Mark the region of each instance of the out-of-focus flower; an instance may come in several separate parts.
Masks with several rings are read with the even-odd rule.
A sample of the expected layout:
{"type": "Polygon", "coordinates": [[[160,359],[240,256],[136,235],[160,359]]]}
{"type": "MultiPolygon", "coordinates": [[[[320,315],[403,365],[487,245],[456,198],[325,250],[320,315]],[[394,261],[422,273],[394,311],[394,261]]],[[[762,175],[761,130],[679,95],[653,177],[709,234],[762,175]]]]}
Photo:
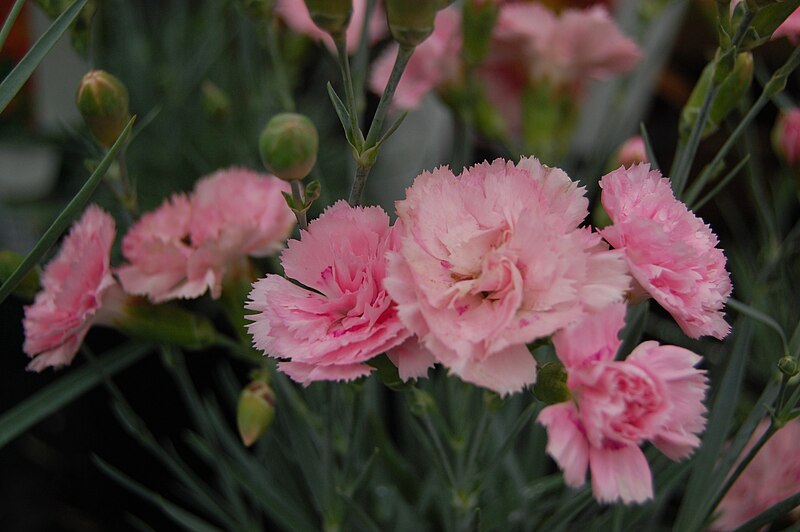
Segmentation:
{"type": "Polygon", "coordinates": [[[800,162],[800,109],[794,108],[782,113],[773,130],[772,136],[773,148],[789,165],[794,166],[800,162]]]}
{"type": "Polygon", "coordinates": [[[389,253],[389,271],[385,286],[397,303],[400,317],[440,362],[463,379],[507,395],[535,382],[536,365],[525,344],[550,334],[585,314],[620,300],[630,283],[621,254],[610,250],[591,229],[577,227],[587,215],[587,202],[582,190],[563,171],[543,166],[536,159],[523,158],[518,165],[502,160],[473,166],[457,177],[446,167],[422,173],[407,191],[405,200],[396,202],[400,243],[398,251],[389,253]]]}
{"type": "Polygon", "coordinates": [[[71,363],[90,327],[103,320],[105,314],[114,315],[113,303],[104,308],[106,296],[116,288],[110,265],[110,253],[115,237],[115,224],[112,216],[93,204],[74,225],[64,240],[58,255],[45,267],[41,280],[42,290],[37,294],[33,304],[26,307],[23,323],[25,334],[23,350],[32,359],[27,369],[38,372],[48,367],[58,368],[71,363]]]}
{"type": "MultiPolygon", "coordinates": [[[[416,48],[400,80],[392,104],[400,109],[411,109],[417,107],[425,95],[441,86],[458,79],[461,73],[460,56],[462,42],[460,14],[456,8],[449,8],[439,12],[436,16],[432,35],[416,48]]],[[[399,45],[395,43],[388,47],[374,63],[369,87],[376,93],[382,93],[387,84],[396,58],[399,45]]]]}
{"type": "MultiPolygon", "coordinates": [[[[275,11],[293,31],[306,35],[312,39],[323,42],[331,50],[335,50],[334,42],[330,35],[318,27],[313,21],[303,0],[277,0],[275,11]]],[[[353,0],[353,12],[346,33],[346,40],[348,53],[354,53],[359,44],[366,14],[367,0],[353,0]]],[[[381,6],[377,5],[369,22],[368,38],[370,43],[374,43],[384,37],[388,31],[385,14],[381,6]]]]}
{"type": "MultiPolygon", "coordinates": [[[[270,356],[286,360],[279,363],[278,368],[296,381],[306,384],[320,380],[352,380],[369,374],[372,368],[364,363],[380,354],[402,345],[411,335],[398,317],[396,305],[383,286],[386,269],[386,252],[396,247],[396,235],[385,212],[378,207],[352,207],[340,200],[310,224],[300,240],[290,240],[280,259],[288,278],[303,284],[299,285],[277,275],[270,275],[254,283],[246,308],[258,312],[248,318],[254,322],[247,326],[256,346],[270,356]]],[[[423,376],[432,362],[432,358],[407,343],[399,356],[408,356],[415,368],[398,364],[407,376],[423,376]]]]}
{"type": "Polygon", "coordinates": [[[670,313],[684,332],[693,339],[707,334],[722,340],[729,332],[731,327],[724,321],[722,309],[732,290],[729,273],[725,269],[726,259],[721,249],[717,248],[718,239],[708,226],[675,198],[668,179],[662,177],[658,171],[650,171],[650,164],[639,164],[627,169],[622,167],[604,176],[600,181],[602,204],[614,224],[601,230],[602,235],[614,248],[624,251],[631,273],[642,289],[670,313]]]}
{"type": "Polygon", "coordinates": [[[562,330],[554,336],[555,351],[568,372],[567,385],[573,400],[546,407],[537,418],[548,430],[547,451],[563,470],[566,484],[575,487],[584,484],[587,468],[591,470],[592,489],[596,500],[609,503],[620,500],[624,503],[642,502],[652,497],[652,483],[649,465],[639,446],[649,440],[670,459],[677,460],[688,457],[700,443],[698,436],[705,426],[703,398],[708,387],[704,372],[694,367],[701,358],[688,350],[651,341],[642,343],[623,361],[614,361],[620,342],[617,335],[624,325],[625,305],[619,302],[562,330]]]}
{"type": "Polygon", "coordinates": [[[154,303],[176,298],[197,298],[210,289],[213,298],[219,298],[223,279],[229,268],[247,256],[264,256],[280,250],[294,225],[294,218],[281,193],[289,191],[288,184],[274,177],[239,168],[233,168],[219,171],[199,181],[190,197],[175,195],[155,211],[142,216],[123,239],[123,254],[128,263],[116,270],[122,285],[128,293],[148,296],[154,303]]]}
{"type": "MultiPolygon", "coordinates": [[[[800,438],[800,420],[795,419],[776,432],[753,459],[733,485],[719,505],[720,516],[711,527],[716,530],[733,530],[782,500],[800,491],[800,454],[796,451],[800,438]]],[[[760,423],[743,451],[743,457],[766,431],[770,421],[765,420],[760,423]]],[[[796,518],[800,516],[800,509],[796,508],[792,513],[796,518]]]]}
{"type": "Polygon", "coordinates": [[[798,8],[777,28],[773,34],[773,39],[785,37],[794,45],[797,45],[800,40],[800,8],[798,8]]]}
{"type": "Polygon", "coordinates": [[[640,163],[649,163],[643,138],[637,134],[625,141],[618,151],[615,158],[617,164],[627,167],[640,163]]]}

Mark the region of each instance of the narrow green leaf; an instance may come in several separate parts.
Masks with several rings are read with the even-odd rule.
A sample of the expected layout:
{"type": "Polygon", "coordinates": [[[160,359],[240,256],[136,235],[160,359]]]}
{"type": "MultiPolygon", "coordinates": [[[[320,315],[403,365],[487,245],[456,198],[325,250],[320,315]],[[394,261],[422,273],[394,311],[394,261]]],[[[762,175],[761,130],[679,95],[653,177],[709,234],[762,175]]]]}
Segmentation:
{"type": "Polygon", "coordinates": [[[0,29],[0,49],[1,51],[9,34],[26,0],[16,0],[6,19],[3,24],[2,29],[0,29]]]}
{"type": "Polygon", "coordinates": [[[12,292],[25,276],[29,270],[35,266],[41,258],[57,240],[87,202],[112,163],[116,155],[125,143],[136,118],[134,115],[116,141],[108,151],[98,166],[80,190],[63,210],[19,266],[5,282],[0,287],[0,304],[12,292]]]}
{"type": "Polygon", "coordinates": [[[774,505],[737,528],[734,532],[747,532],[760,530],[764,526],[774,522],[774,521],[783,516],[800,504],[800,492],[793,495],[774,505]]]}
{"type": "Polygon", "coordinates": [[[655,155],[655,154],[649,134],[643,121],[640,125],[640,133],[642,137],[645,147],[647,157],[652,169],[660,170],[660,166],[655,155]]]}
{"type": "Polygon", "coordinates": [[[786,357],[790,354],[788,341],[781,325],[774,319],[772,317],[761,311],[744,303],[734,299],[730,299],[728,302],[728,306],[746,316],[767,326],[772,329],[780,336],[785,352],[786,357]]]}
{"type": "Polygon", "coordinates": [[[35,69],[79,14],[88,0],[77,0],[62,13],[0,84],[0,112],[2,112],[27,81],[35,69]]]}
{"type": "Polygon", "coordinates": [[[621,360],[625,359],[641,341],[647,323],[647,319],[649,312],[649,299],[632,308],[629,313],[626,320],[626,325],[622,332],[623,336],[623,341],[617,354],[617,358],[621,360]]]}
{"type": "Polygon", "coordinates": [[[142,344],[128,344],[106,354],[94,364],[89,364],[71,371],[55,382],[4,413],[0,419],[0,448],[35,424],[69,403],[101,382],[105,376],[114,374],[126,368],[140,359],[150,351],[150,347],[142,344]]]}
{"type": "MultiPolygon", "coordinates": [[[[689,205],[691,205],[691,210],[696,211],[712,199],[722,190],[726,187],[733,178],[737,176],[740,172],[750,160],[750,155],[748,154],[710,191],[702,198],[695,203],[694,201],[701,189],[692,187],[688,190],[684,201],[689,205]]],[[[696,184],[703,184],[699,181],[696,181],[696,184]]]]}
{"type": "Polygon", "coordinates": [[[341,123],[347,139],[351,146],[355,149],[360,149],[355,142],[354,134],[351,128],[350,123],[351,117],[345,105],[335,91],[330,82],[328,82],[327,87],[328,93],[337,115],[341,123]]]}
{"type": "Polygon", "coordinates": [[[379,149],[392,135],[400,126],[406,118],[409,112],[405,111],[397,118],[379,140],[376,144],[376,147],[379,149]]]}
{"type": "Polygon", "coordinates": [[[220,532],[220,529],[213,526],[193,514],[165,499],[161,495],[146,488],[106,462],[97,456],[93,455],[93,461],[102,471],[114,480],[127,489],[158,507],[169,517],[176,523],[188,531],[195,532],[220,532]]]}

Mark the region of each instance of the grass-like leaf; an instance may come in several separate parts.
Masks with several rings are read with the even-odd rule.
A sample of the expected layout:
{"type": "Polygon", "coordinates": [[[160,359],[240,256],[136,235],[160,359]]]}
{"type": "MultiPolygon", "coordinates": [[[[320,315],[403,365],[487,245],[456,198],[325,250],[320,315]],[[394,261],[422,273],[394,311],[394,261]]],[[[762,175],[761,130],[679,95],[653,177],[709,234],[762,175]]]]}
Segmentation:
{"type": "Polygon", "coordinates": [[[764,511],[760,514],[745,523],[736,529],[735,532],[747,532],[760,530],[764,526],[769,524],[786,514],[800,504],[800,491],[764,511]]]}
{"type": "Polygon", "coordinates": [[[16,0],[3,24],[2,29],[0,29],[0,49],[1,51],[9,34],[26,0],[16,0]]]}
{"type": "Polygon", "coordinates": [[[136,117],[133,117],[104,157],[96,169],[83,186],[51,225],[18,267],[0,287],[0,304],[14,290],[30,269],[34,267],[42,257],[56,241],[88,201],[97,186],[113,162],[116,155],[125,143],[130,132],[136,117]]]}
{"type": "Polygon", "coordinates": [[[150,350],[149,346],[138,344],[129,344],[110,352],[96,362],[71,371],[58,380],[3,414],[0,418],[0,448],[37,423],[69,403],[98,384],[108,375],[112,375],[126,368],[146,355],[150,350]]]}
{"type": "Polygon", "coordinates": [[[68,7],[53,23],[9,74],[0,84],[0,112],[2,112],[27,81],[35,69],[40,63],[78,15],[88,0],[77,0],[68,7]]]}

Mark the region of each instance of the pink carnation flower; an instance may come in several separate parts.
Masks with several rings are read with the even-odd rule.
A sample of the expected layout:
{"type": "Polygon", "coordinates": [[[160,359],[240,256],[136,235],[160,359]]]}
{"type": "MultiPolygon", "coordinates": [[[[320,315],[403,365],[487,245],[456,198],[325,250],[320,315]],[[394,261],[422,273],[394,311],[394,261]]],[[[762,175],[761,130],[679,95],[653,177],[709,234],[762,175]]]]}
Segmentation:
{"type": "Polygon", "coordinates": [[[400,317],[440,362],[463,379],[507,395],[535,382],[536,365],[525,344],[551,334],[585,314],[621,300],[630,283],[621,255],[609,249],[591,229],[577,227],[586,216],[588,203],[581,189],[563,171],[543,166],[536,159],[523,158],[518,165],[500,160],[475,166],[456,177],[447,167],[421,174],[407,191],[405,200],[397,202],[400,249],[389,253],[389,271],[385,286],[397,303],[400,317]]]}
{"type": "MultiPolygon", "coordinates": [[[[313,21],[303,0],[277,0],[275,11],[293,31],[303,34],[314,40],[323,42],[330,50],[335,51],[335,45],[330,35],[316,26],[313,21]]],[[[359,44],[366,14],[367,0],[353,0],[353,12],[346,33],[347,52],[354,53],[359,44]]],[[[382,7],[379,3],[373,11],[368,27],[370,43],[374,43],[384,37],[388,31],[386,20],[382,7]]]]}
{"type": "Polygon", "coordinates": [[[631,273],[641,287],[672,315],[683,331],[693,339],[708,334],[722,340],[729,332],[730,328],[723,318],[722,309],[732,290],[729,274],[725,268],[726,260],[722,250],[716,247],[718,241],[711,229],[674,197],[669,181],[657,171],[650,171],[650,164],[639,164],[628,169],[620,168],[604,176],[600,183],[602,189],[602,204],[614,224],[601,231],[602,235],[613,247],[624,251],[631,273]]]}
{"type": "Polygon", "coordinates": [[[774,39],[782,37],[786,37],[792,45],[797,45],[800,38],[800,8],[798,8],[774,31],[772,38],[774,39]]]}
{"type": "Polygon", "coordinates": [[[396,306],[383,286],[386,269],[386,252],[395,248],[396,236],[385,212],[378,207],[354,208],[340,200],[310,224],[300,240],[291,240],[280,258],[287,276],[299,285],[277,275],[270,275],[254,284],[246,308],[259,313],[248,317],[254,322],[248,326],[257,348],[274,357],[287,360],[277,366],[293,379],[304,384],[320,380],[352,380],[369,374],[372,368],[364,363],[379,354],[400,347],[396,353],[390,353],[405,378],[425,375],[433,360],[414,341],[398,317],[396,306]]]}
{"type": "MultiPolygon", "coordinates": [[[[738,478],[719,505],[720,517],[713,524],[714,530],[733,530],[784,499],[800,491],[800,453],[798,453],[798,442],[800,442],[800,419],[794,419],[772,436],[738,478]]],[[[769,421],[765,420],[758,426],[741,455],[746,454],[767,429],[769,421]]],[[[800,508],[793,510],[793,514],[797,519],[800,508]]]]}
{"type": "Polygon", "coordinates": [[[123,240],[123,254],[129,263],[119,268],[117,273],[124,288],[129,293],[149,296],[155,303],[177,298],[197,298],[209,290],[214,298],[219,298],[224,275],[245,256],[264,256],[279,250],[290,233],[295,219],[281,193],[289,190],[288,184],[274,177],[239,168],[219,171],[199,181],[190,197],[175,195],[154,211],[146,214],[132,227],[123,240]]]}
{"type": "Polygon", "coordinates": [[[636,164],[649,162],[647,156],[646,147],[643,139],[640,135],[636,135],[625,141],[618,151],[616,156],[616,160],[619,165],[627,167],[636,164]]]}
{"type": "Polygon", "coordinates": [[[116,284],[110,268],[110,253],[115,237],[115,224],[112,216],[93,204],[74,225],[64,240],[58,255],[45,268],[41,279],[42,289],[37,295],[33,304],[26,307],[23,323],[25,334],[23,350],[32,360],[26,369],[39,372],[48,367],[58,368],[71,363],[90,327],[103,319],[103,314],[113,310],[103,308],[106,296],[116,284]]]}
{"type": "Polygon", "coordinates": [[[795,165],[800,162],[800,109],[793,108],[783,113],[777,123],[773,132],[773,144],[777,151],[789,165],[795,165]]]}
{"type": "Polygon", "coordinates": [[[548,431],[547,451],[564,471],[565,483],[576,488],[585,482],[587,467],[591,470],[593,495],[601,502],[643,502],[653,496],[650,468],[639,445],[649,440],[670,459],[677,460],[688,457],[701,442],[697,436],[705,426],[703,398],[708,387],[704,372],[693,367],[701,360],[699,356],[685,349],[650,341],[639,344],[625,361],[614,361],[615,355],[621,343],[617,336],[624,324],[626,306],[619,302],[558,332],[554,337],[556,352],[568,372],[567,385],[573,400],[546,407],[537,418],[548,431]]]}
{"type": "MultiPolygon", "coordinates": [[[[460,56],[462,47],[461,16],[457,8],[449,8],[439,12],[435,17],[433,34],[416,48],[408,63],[399,83],[392,103],[395,107],[403,109],[412,109],[418,106],[426,94],[441,86],[458,79],[461,72],[460,56]]],[[[382,94],[388,82],[397,54],[399,46],[393,42],[374,63],[370,83],[371,90],[377,94],[382,94]]]]}

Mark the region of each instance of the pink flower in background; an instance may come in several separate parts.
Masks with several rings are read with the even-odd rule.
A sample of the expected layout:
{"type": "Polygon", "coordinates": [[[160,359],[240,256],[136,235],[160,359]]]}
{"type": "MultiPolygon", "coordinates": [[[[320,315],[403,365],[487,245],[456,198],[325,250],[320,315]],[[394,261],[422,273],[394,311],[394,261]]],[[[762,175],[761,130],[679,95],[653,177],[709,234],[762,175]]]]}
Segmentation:
{"type": "Polygon", "coordinates": [[[626,306],[619,302],[562,330],[553,337],[556,353],[568,372],[567,386],[572,396],[572,400],[546,407],[539,415],[539,422],[548,429],[547,451],[564,471],[565,483],[576,488],[585,482],[587,467],[591,472],[593,494],[599,501],[609,503],[619,500],[625,503],[642,502],[653,497],[650,467],[639,446],[649,440],[670,459],[677,460],[688,457],[700,443],[698,436],[705,426],[703,398],[708,387],[704,372],[693,367],[701,358],[688,350],[651,341],[642,343],[623,362],[614,360],[620,341],[617,335],[624,325],[626,306]]]}
{"type": "Polygon", "coordinates": [[[773,131],[773,143],[774,147],[781,157],[790,165],[796,165],[800,160],[800,109],[793,108],[782,113],[773,131]]]}
{"type": "Polygon", "coordinates": [[[110,253],[115,237],[115,224],[112,216],[93,204],[73,226],[65,238],[58,254],[45,268],[41,278],[42,289],[37,295],[33,304],[26,307],[23,325],[25,333],[24,351],[32,360],[26,369],[39,372],[48,367],[58,368],[71,363],[90,327],[101,319],[105,296],[116,284],[110,268],[110,253]]]}
{"type": "Polygon", "coordinates": [[[209,289],[214,299],[220,296],[223,279],[229,268],[246,256],[263,256],[279,251],[292,229],[295,219],[281,193],[290,189],[288,184],[274,177],[239,168],[233,168],[219,171],[200,180],[191,196],[175,195],[153,212],[144,214],[123,239],[123,254],[128,263],[116,270],[124,289],[129,293],[148,296],[155,303],[171,299],[200,297],[209,289]]]}
{"type": "Polygon", "coordinates": [[[793,45],[797,45],[800,40],[800,8],[798,8],[774,31],[772,38],[774,39],[782,37],[786,37],[793,45]]]}
{"type": "Polygon", "coordinates": [[[609,250],[591,229],[577,227],[586,216],[588,203],[581,190],[562,170],[545,167],[536,160],[523,158],[518,165],[501,160],[474,166],[457,177],[446,167],[421,174],[407,191],[405,200],[397,202],[399,241],[398,251],[389,253],[389,270],[385,286],[397,303],[400,318],[443,365],[465,380],[505,394],[517,391],[535,381],[536,365],[525,344],[550,334],[585,314],[622,299],[630,281],[620,253],[609,250]]]}
{"type": "MultiPolygon", "coordinates": [[[[396,90],[393,105],[398,108],[409,109],[417,107],[427,93],[449,82],[456,81],[461,74],[460,56],[462,44],[461,25],[461,16],[457,8],[449,8],[439,12],[435,18],[434,31],[430,37],[417,47],[409,62],[396,90]]],[[[397,54],[398,46],[395,42],[385,50],[374,64],[370,81],[370,89],[377,94],[382,94],[388,82],[397,54]]]]}
{"type": "Polygon", "coordinates": [[[280,362],[278,368],[303,385],[318,380],[351,380],[370,374],[371,368],[363,362],[400,345],[402,350],[389,356],[404,359],[399,366],[406,377],[424,376],[433,361],[413,342],[403,344],[412,336],[399,319],[396,306],[383,286],[386,269],[386,252],[395,248],[396,236],[385,212],[378,207],[354,208],[340,200],[310,224],[300,240],[291,240],[280,258],[287,276],[299,285],[277,275],[270,275],[254,284],[246,308],[258,312],[248,318],[254,322],[248,326],[256,347],[272,357],[289,360],[280,362]]]}
{"type": "Polygon", "coordinates": [[[657,171],[650,171],[650,164],[639,164],[628,169],[620,168],[601,178],[602,204],[614,224],[600,231],[604,238],[615,248],[624,251],[631,273],[641,287],[672,315],[685,334],[693,338],[710,335],[722,340],[729,332],[731,327],[724,321],[722,309],[732,290],[730,277],[725,268],[726,260],[722,251],[717,247],[718,239],[708,226],[674,197],[669,181],[657,171]]]}
{"type": "Polygon", "coordinates": [[[646,147],[643,139],[640,135],[636,135],[625,141],[618,151],[616,157],[617,164],[627,167],[640,163],[645,163],[649,162],[647,156],[646,147]]]}
{"type": "MultiPolygon", "coordinates": [[[[335,51],[335,45],[332,38],[325,32],[316,26],[310,16],[304,0],[277,0],[275,12],[293,31],[306,35],[312,39],[323,42],[330,50],[335,51]]],[[[347,52],[354,53],[359,44],[366,14],[367,0],[353,0],[353,12],[346,33],[347,52]]],[[[373,43],[384,37],[388,32],[387,21],[380,2],[374,10],[369,22],[369,42],[373,43]]]]}
{"type": "MultiPolygon", "coordinates": [[[[733,530],[784,499],[800,491],[800,454],[797,449],[800,438],[800,419],[795,419],[780,429],[768,441],[742,473],[722,500],[718,508],[721,514],[711,527],[716,530],[733,530]]],[[[742,453],[742,458],[766,431],[770,421],[764,420],[757,428],[742,453]]],[[[800,509],[795,509],[792,514],[796,517],[800,509]]]]}

